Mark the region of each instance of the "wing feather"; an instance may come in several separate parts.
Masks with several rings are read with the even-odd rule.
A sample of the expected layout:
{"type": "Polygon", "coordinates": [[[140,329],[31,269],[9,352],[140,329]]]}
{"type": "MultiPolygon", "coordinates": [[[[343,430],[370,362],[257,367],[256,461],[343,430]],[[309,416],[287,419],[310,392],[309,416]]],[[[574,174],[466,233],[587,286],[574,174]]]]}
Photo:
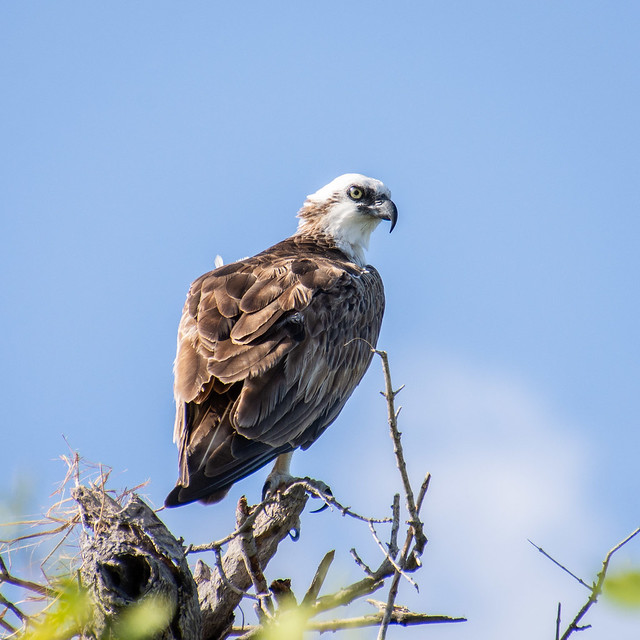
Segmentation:
{"type": "MultiPolygon", "coordinates": [[[[228,293],[225,286],[218,286],[213,291],[215,302],[215,306],[218,312],[226,318],[233,318],[239,314],[239,301],[228,293]]],[[[224,281],[220,284],[224,285],[224,281]]],[[[199,307],[200,310],[203,307],[199,307]]]]}
{"type": "Polygon", "coordinates": [[[298,446],[308,447],[337,416],[367,368],[372,357],[370,346],[376,343],[385,306],[381,278],[372,267],[360,268],[334,247],[295,236],[254,257],[226,265],[200,277],[190,288],[180,325],[178,350],[175,366],[175,392],[177,408],[175,434],[180,450],[181,472],[178,484],[165,503],[170,506],[198,500],[215,502],[223,497],[231,485],[279,455],[298,446]]]}
{"type": "Polygon", "coordinates": [[[261,308],[252,312],[243,312],[231,331],[230,336],[234,344],[248,344],[264,335],[282,315],[283,311],[279,299],[275,299],[271,302],[261,308]]]}
{"type": "Polygon", "coordinates": [[[243,296],[240,303],[240,308],[243,313],[253,313],[263,309],[284,293],[288,283],[281,278],[275,277],[273,273],[263,273],[259,279],[249,288],[243,296]]]}

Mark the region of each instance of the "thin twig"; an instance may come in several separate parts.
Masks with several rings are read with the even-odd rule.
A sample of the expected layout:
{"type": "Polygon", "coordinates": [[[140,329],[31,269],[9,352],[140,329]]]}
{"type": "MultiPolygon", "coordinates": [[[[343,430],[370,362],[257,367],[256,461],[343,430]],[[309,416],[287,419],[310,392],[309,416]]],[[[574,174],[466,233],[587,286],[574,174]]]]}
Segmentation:
{"type": "MultiPolygon", "coordinates": [[[[395,572],[390,587],[387,600],[378,635],[378,640],[385,640],[388,627],[391,623],[393,610],[399,587],[400,577],[400,572],[395,572]]],[[[407,532],[401,555],[401,565],[406,566],[407,561],[413,538],[413,530],[410,528],[407,532]]]]}
{"type": "MultiPolygon", "coordinates": [[[[48,530],[25,535],[17,537],[11,540],[0,540],[0,543],[4,544],[8,544],[15,545],[15,543],[21,542],[32,539],[37,538],[48,536],[53,536],[66,530],[70,525],[69,521],[65,521],[62,525],[53,529],[48,530]]],[[[40,523],[35,524],[44,524],[44,522],[40,523]]]]}
{"type": "MultiPolygon", "coordinates": [[[[309,622],[305,628],[306,631],[314,631],[322,633],[342,630],[377,626],[381,623],[382,612],[376,613],[353,618],[339,619],[325,621],[309,622]]],[[[390,624],[406,626],[415,625],[452,623],[465,622],[467,618],[424,614],[401,610],[393,612],[390,624]]],[[[232,627],[230,634],[234,636],[240,636],[240,640],[255,638],[262,630],[262,626],[245,626],[243,627],[232,627]]]]}
{"type": "Polygon", "coordinates": [[[17,632],[17,628],[13,627],[12,625],[5,621],[3,617],[6,610],[0,616],[0,627],[11,633],[15,633],[17,632]]]}
{"type": "Polygon", "coordinates": [[[189,545],[185,551],[185,555],[193,553],[199,553],[214,550],[220,548],[252,527],[259,514],[265,509],[267,505],[275,504],[275,498],[268,498],[253,507],[251,513],[246,519],[242,525],[237,527],[235,530],[223,538],[219,540],[200,545],[189,545]]]}
{"type": "MultiPolygon", "coordinates": [[[[251,528],[259,514],[268,506],[276,503],[274,497],[270,497],[252,507],[252,511],[243,524],[222,539],[208,543],[199,545],[189,545],[184,554],[200,553],[213,550],[220,548],[235,538],[243,534],[251,528]]],[[[285,493],[286,495],[297,486],[301,486],[310,494],[321,498],[328,506],[337,508],[342,514],[367,523],[388,523],[392,522],[392,518],[370,518],[363,516],[344,506],[334,497],[323,492],[312,484],[308,478],[303,479],[299,479],[287,486],[285,493]]]]}
{"type": "Polygon", "coordinates": [[[596,581],[591,588],[591,593],[587,601],[580,610],[565,631],[560,640],[567,640],[574,631],[579,631],[591,626],[589,625],[580,626],[579,623],[590,608],[597,600],[601,593],[610,561],[613,555],[637,535],[640,534],[640,527],[639,527],[611,549],[606,555],[603,561],[601,571],[598,573],[596,581]]]}
{"type": "Polygon", "coordinates": [[[371,569],[360,557],[357,552],[355,548],[351,548],[350,552],[356,563],[368,576],[372,576],[374,572],[371,569]]]}
{"type": "Polygon", "coordinates": [[[393,577],[389,591],[386,605],[382,614],[380,627],[378,633],[377,640],[385,640],[388,627],[391,623],[393,614],[395,600],[398,592],[400,579],[400,573],[396,572],[393,577]]]}
{"type": "Polygon", "coordinates": [[[24,613],[13,603],[8,600],[0,593],[0,603],[13,613],[17,617],[23,622],[29,617],[24,613]]]}
{"type": "Polygon", "coordinates": [[[420,590],[417,584],[410,576],[406,574],[402,567],[393,559],[378,536],[372,523],[368,525],[370,529],[373,537],[377,545],[381,550],[385,556],[387,560],[393,567],[397,573],[401,575],[418,591],[420,590]]]}
{"type": "MultiPolygon", "coordinates": [[[[400,411],[395,409],[395,398],[405,385],[394,391],[391,378],[388,356],[385,351],[372,349],[381,357],[385,381],[385,390],[382,394],[387,402],[388,422],[396,459],[396,465],[400,473],[405,494],[407,509],[410,516],[409,527],[399,562],[395,562],[397,551],[387,558],[395,570],[385,607],[382,616],[377,640],[384,640],[389,626],[393,617],[395,601],[398,592],[400,577],[404,576],[418,589],[417,585],[405,572],[410,556],[414,562],[414,569],[420,566],[419,557],[422,553],[427,541],[424,531],[423,524],[419,517],[419,513],[430,482],[430,474],[427,474],[420,487],[417,500],[415,499],[408,475],[397,419],[400,411]],[[410,554],[411,544],[415,538],[414,549],[410,554]]],[[[369,524],[375,539],[379,543],[373,525],[369,524]]],[[[394,520],[397,513],[394,509],[394,520]]]]}
{"type": "Polygon", "coordinates": [[[393,389],[387,352],[385,351],[374,349],[373,352],[380,356],[382,362],[385,381],[385,391],[381,393],[387,400],[388,421],[393,442],[396,461],[402,480],[411,524],[415,531],[415,536],[418,544],[424,546],[423,541],[426,542],[421,521],[419,519],[413,492],[408,475],[401,440],[401,434],[399,431],[397,421],[398,411],[395,410],[395,398],[402,388],[402,387],[395,391],[393,389]]]}
{"type": "Polygon", "coordinates": [[[390,576],[393,570],[390,566],[389,572],[380,576],[375,571],[372,576],[368,576],[359,581],[341,589],[333,594],[319,597],[312,608],[311,617],[313,617],[321,612],[334,609],[349,604],[358,598],[372,593],[381,588],[384,584],[384,578],[390,576]]]}
{"type": "Polygon", "coordinates": [[[41,595],[52,598],[56,596],[56,591],[44,585],[15,577],[8,572],[5,562],[0,555],[0,583],[5,582],[28,590],[41,595]]]}
{"type": "Polygon", "coordinates": [[[298,479],[287,487],[287,491],[298,485],[303,486],[310,495],[315,496],[323,500],[327,506],[334,507],[340,511],[343,516],[349,516],[357,520],[369,523],[388,523],[392,522],[392,518],[372,518],[358,514],[349,507],[344,506],[332,495],[326,493],[317,488],[308,477],[303,479],[298,479]]]}
{"type": "Polygon", "coordinates": [[[75,526],[79,521],[79,515],[76,515],[70,522],[70,526],[66,532],[45,558],[41,561],[41,566],[46,564],[48,561],[66,540],[71,534],[74,530],[75,526]]]}
{"type": "Polygon", "coordinates": [[[216,567],[218,568],[219,574],[225,586],[235,593],[257,601],[260,599],[253,594],[239,588],[229,580],[223,567],[221,548],[217,547],[214,550],[216,567]]]}
{"type": "Polygon", "coordinates": [[[421,510],[424,499],[428,490],[431,478],[431,473],[427,472],[419,490],[418,497],[416,501],[416,509],[419,515],[421,510]]]}
{"type": "Polygon", "coordinates": [[[531,540],[527,539],[529,543],[537,549],[541,553],[564,571],[570,575],[582,585],[591,591],[593,587],[589,585],[556,560],[543,549],[537,545],[531,540]]]}
{"type": "Polygon", "coordinates": [[[389,555],[395,559],[399,550],[398,547],[397,539],[400,523],[400,497],[398,493],[395,493],[392,507],[393,521],[388,548],[389,548],[389,555]]]}

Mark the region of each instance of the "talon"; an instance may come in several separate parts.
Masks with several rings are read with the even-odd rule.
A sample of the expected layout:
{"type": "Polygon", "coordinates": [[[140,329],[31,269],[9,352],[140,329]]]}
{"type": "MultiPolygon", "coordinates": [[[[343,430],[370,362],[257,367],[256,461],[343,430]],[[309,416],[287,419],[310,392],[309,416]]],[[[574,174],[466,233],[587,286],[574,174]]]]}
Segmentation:
{"type": "Polygon", "coordinates": [[[269,478],[265,481],[265,482],[263,486],[262,491],[261,501],[264,502],[272,491],[271,482],[269,478]]]}
{"type": "MultiPolygon", "coordinates": [[[[317,491],[321,494],[329,497],[333,498],[333,493],[330,487],[325,483],[321,481],[316,480],[306,479],[308,483],[317,491]]],[[[312,497],[317,498],[323,497],[313,494],[312,497]]]]}
{"type": "Polygon", "coordinates": [[[319,513],[327,509],[329,505],[326,503],[324,503],[321,507],[315,510],[310,511],[310,513],[314,514],[319,513]]]}

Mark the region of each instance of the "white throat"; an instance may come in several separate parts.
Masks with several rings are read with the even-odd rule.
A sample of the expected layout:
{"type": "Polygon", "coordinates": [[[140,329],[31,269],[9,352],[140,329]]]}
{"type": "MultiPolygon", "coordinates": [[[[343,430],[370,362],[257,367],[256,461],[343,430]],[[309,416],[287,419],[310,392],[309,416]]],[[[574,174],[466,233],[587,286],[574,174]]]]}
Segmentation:
{"type": "Polygon", "coordinates": [[[334,239],[338,248],[351,258],[360,266],[365,266],[365,250],[369,249],[370,236],[381,220],[371,217],[364,217],[355,210],[353,204],[349,202],[338,202],[333,205],[323,218],[319,226],[322,232],[334,239]]]}

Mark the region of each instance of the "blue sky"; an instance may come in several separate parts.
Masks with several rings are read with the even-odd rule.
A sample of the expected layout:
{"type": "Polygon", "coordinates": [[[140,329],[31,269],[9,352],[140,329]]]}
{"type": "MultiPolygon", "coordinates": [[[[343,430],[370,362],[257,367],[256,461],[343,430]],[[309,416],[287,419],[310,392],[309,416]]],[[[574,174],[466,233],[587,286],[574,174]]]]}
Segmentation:
{"type": "MultiPolygon", "coordinates": [[[[640,232],[640,6],[632,2],[471,2],[151,3],[4,2],[0,8],[1,162],[0,340],[3,451],[0,485],[6,493],[28,478],[37,510],[64,472],[56,458],[67,450],[61,434],[85,457],[114,467],[113,485],[133,485],[150,478],[146,496],[159,505],[176,479],[171,371],[178,319],[189,282],[212,267],[216,253],[228,262],[259,251],[292,233],[303,198],[341,173],[356,171],[382,179],[391,189],[400,217],[395,233],[376,232],[368,257],[386,281],[387,311],[379,345],[390,352],[395,381],[406,384],[403,428],[416,478],[429,469],[435,478],[425,507],[431,540],[422,596],[405,595],[416,608],[471,617],[467,626],[429,630],[432,638],[497,638],[524,616],[531,620],[530,638],[552,632],[556,600],[580,602],[583,594],[525,543],[530,536],[587,577],[595,574],[604,551],[639,525],[640,363],[638,280],[640,232]]],[[[320,476],[358,510],[386,510],[395,487],[376,363],[341,417],[314,447],[294,460],[294,472],[320,476]]],[[[216,508],[189,507],[166,514],[174,532],[199,542],[230,530],[234,499],[244,492],[257,500],[264,475],[256,474],[216,508]]],[[[319,559],[337,535],[367,541],[367,531],[341,532],[342,518],[307,515],[308,547],[291,548],[301,562],[273,568],[305,588],[316,567],[304,566],[312,548],[319,559]]],[[[640,620],[602,603],[589,638],[631,638],[640,620]]],[[[640,562],[638,545],[620,555],[620,564],[640,562]]],[[[347,545],[338,571],[353,576],[347,545]]]]}

